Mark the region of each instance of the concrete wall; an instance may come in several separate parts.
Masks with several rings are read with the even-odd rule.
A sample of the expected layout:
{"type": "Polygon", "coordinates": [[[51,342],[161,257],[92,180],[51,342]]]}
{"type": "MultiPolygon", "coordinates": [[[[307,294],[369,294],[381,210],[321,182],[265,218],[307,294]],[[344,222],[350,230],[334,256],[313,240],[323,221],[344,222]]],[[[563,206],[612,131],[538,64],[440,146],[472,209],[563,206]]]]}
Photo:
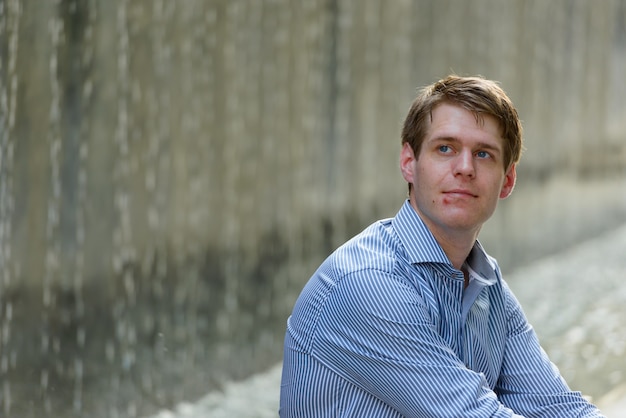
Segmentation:
{"type": "Polygon", "coordinates": [[[417,88],[449,73],[478,74],[499,80],[517,105],[524,121],[527,150],[518,173],[518,188],[483,231],[483,241],[504,267],[514,267],[626,220],[626,102],[626,5],[619,0],[583,1],[411,0],[211,1],[52,1],[0,0],[0,324],[2,328],[0,378],[13,394],[0,402],[5,411],[16,411],[35,383],[42,401],[30,407],[58,411],[66,405],[75,412],[111,408],[133,414],[206,392],[228,377],[243,377],[280,358],[285,317],[304,282],[330,250],[377,218],[395,215],[407,191],[397,168],[400,125],[417,88]]]}

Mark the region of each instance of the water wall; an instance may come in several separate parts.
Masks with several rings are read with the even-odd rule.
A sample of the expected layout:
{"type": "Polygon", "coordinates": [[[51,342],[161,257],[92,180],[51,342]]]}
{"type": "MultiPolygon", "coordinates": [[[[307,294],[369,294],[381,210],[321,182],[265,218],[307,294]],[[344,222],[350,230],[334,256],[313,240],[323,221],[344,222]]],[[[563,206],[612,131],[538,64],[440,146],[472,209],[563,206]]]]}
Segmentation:
{"type": "Polygon", "coordinates": [[[399,128],[417,88],[453,72],[462,75],[480,74],[500,81],[518,107],[525,126],[526,151],[518,171],[518,187],[482,232],[483,243],[507,270],[626,221],[626,3],[621,1],[377,0],[189,0],[178,2],[162,0],[0,0],[0,416],[139,416],[220,387],[223,381],[245,377],[280,360],[285,320],[300,289],[327,253],[373,220],[395,215],[407,191],[398,169],[399,128]]]}

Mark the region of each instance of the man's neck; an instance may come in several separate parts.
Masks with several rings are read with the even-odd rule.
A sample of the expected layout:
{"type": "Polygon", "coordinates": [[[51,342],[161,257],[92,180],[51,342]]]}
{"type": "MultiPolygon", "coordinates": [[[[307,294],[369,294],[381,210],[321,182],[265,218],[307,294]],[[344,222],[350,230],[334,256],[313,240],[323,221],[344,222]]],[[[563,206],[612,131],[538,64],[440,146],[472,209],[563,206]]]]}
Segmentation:
{"type": "Polygon", "coordinates": [[[431,229],[431,232],[445,253],[452,264],[456,269],[460,270],[472,249],[478,236],[478,231],[471,233],[444,233],[431,229]]]}
{"type": "Polygon", "coordinates": [[[409,199],[412,206],[443,250],[446,255],[452,264],[456,269],[460,270],[465,261],[472,249],[478,237],[481,227],[480,225],[472,229],[457,229],[435,224],[429,221],[428,217],[423,216],[418,208],[413,198],[409,199]]]}

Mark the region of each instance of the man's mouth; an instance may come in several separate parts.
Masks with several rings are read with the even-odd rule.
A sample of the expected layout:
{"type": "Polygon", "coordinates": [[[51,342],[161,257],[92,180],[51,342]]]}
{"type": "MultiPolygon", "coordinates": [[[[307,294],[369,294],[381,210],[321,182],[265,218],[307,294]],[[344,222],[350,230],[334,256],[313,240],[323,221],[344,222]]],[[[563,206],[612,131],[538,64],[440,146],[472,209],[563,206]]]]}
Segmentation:
{"type": "Polygon", "coordinates": [[[470,197],[474,198],[478,197],[477,195],[468,190],[462,189],[452,189],[454,190],[449,190],[444,192],[444,195],[445,194],[452,197],[456,196],[457,197],[466,197],[464,198],[470,197]]]}

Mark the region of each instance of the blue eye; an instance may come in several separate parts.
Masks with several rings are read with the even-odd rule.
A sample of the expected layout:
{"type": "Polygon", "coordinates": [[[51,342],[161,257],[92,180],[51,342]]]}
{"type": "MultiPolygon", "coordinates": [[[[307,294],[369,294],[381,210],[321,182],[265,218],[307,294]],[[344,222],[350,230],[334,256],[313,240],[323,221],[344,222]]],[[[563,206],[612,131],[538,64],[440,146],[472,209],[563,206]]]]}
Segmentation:
{"type": "Polygon", "coordinates": [[[488,152],[484,151],[480,151],[476,153],[477,157],[481,158],[489,158],[490,156],[490,154],[488,152]]]}
{"type": "Polygon", "coordinates": [[[447,145],[440,145],[438,149],[439,149],[440,152],[445,153],[449,152],[451,150],[449,146],[447,145]]]}

